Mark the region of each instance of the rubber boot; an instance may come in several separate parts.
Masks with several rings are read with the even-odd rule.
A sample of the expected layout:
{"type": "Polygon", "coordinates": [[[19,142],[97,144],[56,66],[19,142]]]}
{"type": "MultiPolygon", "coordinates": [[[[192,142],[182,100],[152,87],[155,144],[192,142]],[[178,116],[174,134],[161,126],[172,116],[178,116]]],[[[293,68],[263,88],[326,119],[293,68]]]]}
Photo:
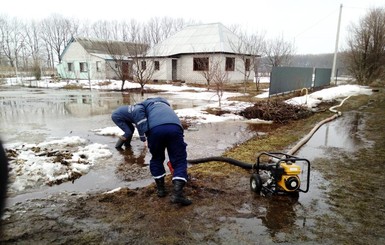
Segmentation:
{"type": "Polygon", "coordinates": [[[123,140],[119,138],[116,144],[115,145],[116,150],[117,149],[121,149],[123,145],[126,141],[123,140]]]}
{"type": "Polygon", "coordinates": [[[174,186],[173,193],[171,197],[171,202],[174,203],[178,203],[184,206],[186,206],[192,204],[192,201],[188,199],[183,196],[183,189],[185,185],[185,182],[181,180],[174,180],[173,182],[174,186]]]}
{"type": "Polygon", "coordinates": [[[131,137],[127,138],[125,142],[124,140],[124,145],[126,148],[130,148],[131,147],[131,143],[130,145],[132,138],[132,134],[131,137]]]}
{"type": "Polygon", "coordinates": [[[155,180],[157,188],[157,193],[158,197],[165,197],[167,194],[167,192],[165,188],[165,184],[164,177],[157,179],[155,179],[155,180]]]}

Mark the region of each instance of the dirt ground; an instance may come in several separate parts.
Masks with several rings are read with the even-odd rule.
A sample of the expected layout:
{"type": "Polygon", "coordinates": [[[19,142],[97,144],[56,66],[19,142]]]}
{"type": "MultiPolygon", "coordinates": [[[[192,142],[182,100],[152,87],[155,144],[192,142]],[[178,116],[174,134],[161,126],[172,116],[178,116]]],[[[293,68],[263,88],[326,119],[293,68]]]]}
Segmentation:
{"type": "MultiPolygon", "coordinates": [[[[345,195],[330,191],[342,186],[344,182],[355,183],[342,167],[350,161],[345,153],[341,159],[341,171],[345,174],[337,175],[320,159],[315,167],[319,171],[324,172],[331,184],[319,183],[325,192],[322,196],[316,197],[307,206],[298,203],[296,198],[284,196],[262,197],[250,191],[249,183],[250,171],[225,163],[207,163],[195,165],[189,168],[190,180],[185,189],[185,194],[193,201],[192,205],[185,207],[170,203],[169,195],[163,198],[157,198],[154,184],[144,188],[132,189],[124,188],[108,193],[94,193],[78,194],[64,193],[50,196],[50,198],[31,200],[8,207],[3,218],[0,244],[277,244],[350,244],[354,241],[349,236],[356,232],[357,222],[362,229],[356,234],[364,234],[362,218],[370,209],[362,204],[366,200],[355,199],[359,193],[372,189],[372,181],[353,196],[357,189],[346,189],[345,195]],[[320,207],[321,198],[326,198],[330,208],[320,207]],[[342,204],[350,202],[357,204],[350,209],[342,204]]],[[[375,235],[367,235],[368,241],[378,243],[384,242],[383,228],[384,223],[383,196],[384,192],[379,188],[374,188],[377,194],[382,195],[381,199],[372,202],[378,212],[370,216],[373,220],[367,221],[375,235]]],[[[356,110],[364,106],[372,112],[365,114],[367,120],[375,120],[384,105],[384,95],[382,91],[372,98],[365,98],[349,105],[348,110],[356,110]]],[[[380,121],[375,131],[370,130],[364,136],[374,142],[385,142],[383,133],[384,123],[380,121]]],[[[309,128],[296,123],[289,123],[281,128],[286,131],[296,131],[299,136],[308,133],[309,128]]],[[[366,155],[383,156],[383,147],[369,147],[364,149],[366,155]]],[[[277,130],[260,139],[252,139],[261,144],[268,138],[278,137],[283,131],[277,130]]],[[[382,181],[384,177],[376,174],[382,169],[375,165],[376,173],[371,172],[370,178],[382,181]]],[[[231,150],[229,154],[242,155],[242,147],[248,147],[241,145],[231,150]]],[[[296,139],[280,142],[276,150],[294,143],[296,139]]],[[[172,187],[169,175],[166,184],[169,191],[172,187]]],[[[355,244],[365,244],[365,239],[357,239],[355,244]]],[[[357,169],[358,173],[362,173],[362,169],[357,169]]],[[[351,165],[346,168],[352,170],[351,165]]]]}

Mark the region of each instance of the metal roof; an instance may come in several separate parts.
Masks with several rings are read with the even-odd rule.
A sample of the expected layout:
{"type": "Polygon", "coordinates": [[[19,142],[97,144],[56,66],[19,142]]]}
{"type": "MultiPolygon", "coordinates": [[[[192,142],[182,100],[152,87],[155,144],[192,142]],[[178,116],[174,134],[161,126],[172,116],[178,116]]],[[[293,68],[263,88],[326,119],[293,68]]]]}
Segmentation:
{"type": "Polygon", "coordinates": [[[72,38],[60,56],[63,56],[66,51],[70,45],[70,44],[74,42],[78,42],[87,52],[95,56],[106,59],[113,59],[113,56],[118,55],[126,56],[128,57],[141,55],[137,53],[145,50],[148,46],[144,44],[140,44],[131,42],[118,41],[112,40],[105,40],[92,38],[76,37],[77,38],[72,38]]]}
{"type": "Polygon", "coordinates": [[[179,54],[194,53],[237,53],[234,47],[238,47],[240,40],[237,36],[221,23],[213,23],[211,24],[193,25],[189,26],[154,46],[153,48],[148,51],[147,55],[156,57],[159,56],[163,57],[174,56],[179,54]]]}

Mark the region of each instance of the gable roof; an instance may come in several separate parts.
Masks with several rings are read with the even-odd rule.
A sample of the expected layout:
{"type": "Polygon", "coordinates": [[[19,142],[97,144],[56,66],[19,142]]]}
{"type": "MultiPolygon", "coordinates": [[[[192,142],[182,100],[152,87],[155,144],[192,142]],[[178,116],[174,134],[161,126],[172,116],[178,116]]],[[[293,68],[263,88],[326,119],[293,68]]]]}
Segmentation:
{"type": "Polygon", "coordinates": [[[137,43],[120,41],[110,40],[105,40],[93,38],[73,37],[67,45],[64,50],[61,56],[63,56],[70,45],[70,44],[74,42],[78,42],[89,54],[97,56],[104,59],[113,59],[113,56],[118,55],[129,57],[131,53],[133,57],[138,51],[143,49],[143,47],[147,47],[146,45],[137,43]],[[137,47],[142,46],[139,48],[137,47]]]}
{"type": "Polygon", "coordinates": [[[147,56],[157,56],[166,57],[190,53],[236,53],[233,48],[239,46],[240,40],[238,36],[237,36],[221,23],[213,23],[211,24],[193,25],[189,26],[154,46],[153,48],[148,51],[147,56]]]}

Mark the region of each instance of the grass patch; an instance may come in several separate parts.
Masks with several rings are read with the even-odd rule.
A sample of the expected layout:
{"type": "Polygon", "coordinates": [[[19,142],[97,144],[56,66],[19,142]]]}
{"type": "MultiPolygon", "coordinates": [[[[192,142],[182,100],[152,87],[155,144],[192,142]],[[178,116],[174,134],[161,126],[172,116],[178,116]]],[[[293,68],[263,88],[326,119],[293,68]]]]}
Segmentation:
{"type": "MultiPolygon", "coordinates": [[[[223,156],[232,158],[244,162],[251,163],[251,164],[255,163],[257,157],[260,153],[270,151],[279,151],[286,152],[301,139],[320,121],[332,115],[330,112],[320,112],[322,113],[317,113],[305,119],[297,121],[292,121],[286,124],[278,126],[263,136],[258,136],[230,149],[223,154],[223,156]]],[[[239,172],[239,167],[233,166],[233,165],[221,162],[211,162],[192,166],[189,171],[192,172],[198,172],[208,174],[219,171],[225,174],[228,174],[232,172],[239,172]]]]}

